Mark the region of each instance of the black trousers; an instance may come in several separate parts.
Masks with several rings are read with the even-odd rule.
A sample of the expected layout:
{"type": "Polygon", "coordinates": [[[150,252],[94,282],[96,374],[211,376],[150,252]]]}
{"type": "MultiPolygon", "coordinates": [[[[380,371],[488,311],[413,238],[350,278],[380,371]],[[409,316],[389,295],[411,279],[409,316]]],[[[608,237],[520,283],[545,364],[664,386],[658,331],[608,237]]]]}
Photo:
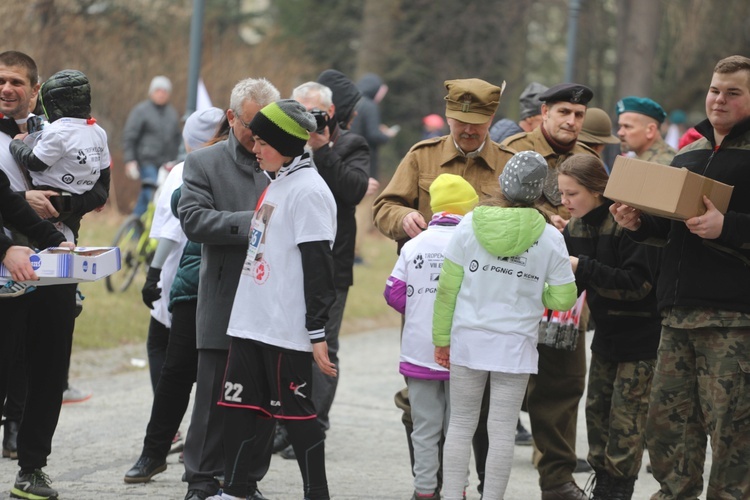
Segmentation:
{"type": "Polygon", "coordinates": [[[4,401],[7,393],[10,373],[19,344],[23,343],[26,370],[27,393],[24,412],[19,429],[18,440],[19,465],[22,470],[41,469],[47,465],[47,458],[51,452],[51,443],[58,421],[67,377],[75,319],[75,293],[76,285],[39,286],[35,291],[17,297],[0,299],[0,317],[4,323],[0,337],[0,401],[4,401]]]}
{"type": "MultiPolygon", "coordinates": [[[[224,457],[223,434],[225,408],[217,404],[223,392],[223,384],[228,352],[224,350],[198,349],[198,365],[196,389],[190,425],[185,439],[184,456],[185,475],[182,480],[188,483],[188,489],[198,489],[213,495],[219,490],[218,482],[213,478],[224,475],[224,457]]],[[[264,450],[257,455],[248,469],[248,485],[250,491],[254,491],[253,487],[264,477],[270,466],[273,439],[274,419],[259,419],[258,426],[270,426],[270,429],[258,429],[259,435],[270,436],[266,443],[258,443],[264,450]]]]}
{"type": "MultiPolygon", "coordinates": [[[[196,381],[198,358],[198,351],[196,347],[196,319],[197,299],[175,303],[172,310],[172,326],[168,333],[168,339],[163,366],[155,389],[150,420],[148,424],[143,448],[142,455],[161,460],[166,459],[173,440],[188,406],[193,385],[196,381]]],[[[152,318],[152,322],[158,322],[152,318]]]]}
{"type": "Polygon", "coordinates": [[[150,318],[147,340],[147,352],[152,389],[155,394],[157,387],[167,355],[167,346],[170,341],[170,329],[152,316],[150,318]]]}

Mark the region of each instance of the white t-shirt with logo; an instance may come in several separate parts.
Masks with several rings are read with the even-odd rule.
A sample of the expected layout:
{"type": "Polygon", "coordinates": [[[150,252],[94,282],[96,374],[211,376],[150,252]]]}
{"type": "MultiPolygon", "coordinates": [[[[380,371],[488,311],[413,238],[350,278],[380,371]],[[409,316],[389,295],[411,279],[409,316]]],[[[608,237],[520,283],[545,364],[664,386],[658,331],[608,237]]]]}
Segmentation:
{"type": "MultiPolygon", "coordinates": [[[[29,187],[23,173],[10,152],[10,143],[14,138],[4,133],[0,133],[0,168],[7,176],[10,182],[10,186],[13,191],[20,192],[28,190],[29,187]]],[[[18,125],[26,122],[25,118],[24,120],[15,120],[18,125]]],[[[11,118],[2,118],[6,120],[11,118]]],[[[29,117],[34,116],[32,113],[29,117]]]]}
{"type": "Polygon", "coordinates": [[[444,258],[443,252],[451,238],[457,226],[447,226],[433,225],[413,239],[408,241],[403,247],[391,275],[407,284],[403,334],[402,333],[400,361],[406,362],[440,371],[448,371],[434,361],[434,346],[432,342],[432,315],[438,281],[444,258]]]}
{"type": "Polygon", "coordinates": [[[44,125],[38,137],[29,136],[34,143],[33,154],[50,167],[42,172],[28,171],[35,187],[47,186],[74,194],[81,194],[91,189],[99,178],[100,171],[111,166],[106,132],[92,119],[69,118],[65,117],[44,125]]]}
{"type": "Polygon", "coordinates": [[[173,192],[182,185],[182,175],[184,163],[179,163],[173,167],[160,189],[160,193],[156,202],[154,215],[149,236],[156,239],[163,238],[177,242],[163,264],[160,279],[157,285],[161,290],[160,300],[154,301],[151,316],[167,327],[171,327],[171,314],[168,309],[170,292],[184,248],[187,242],[187,238],[181,226],[178,218],[173,215],[171,208],[171,201],[173,192]]]}
{"type": "Polygon", "coordinates": [[[459,224],[445,252],[446,258],[463,267],[464,277],[458,294],[452,323],[450,349],[451,363],[475,369],[511,373],[537,373],[538,357],[537,345],[538,328],[544,309],[541,299],[545,282],[551,285],[562,285],[575,282],[563,236],[556,228],[547,224],[538,240],[526,251],[517,256],[503,258],[492,255],[477,241],[472,226],[472,212],[459,224]]]}
{"type": "Polygon", "coordinates": [[[304,242],[329,241],[332,246],[336,232],[336,208],[334,198],[325,182],[313,167],[299,169],[273,181],[266,190],[261,205],[254,214],[248,256],[245,261],[232,308],[227,334],[231,336],[256,340],[271,345],[306,352],[312,352],[312,346],[305,324],[306,307],[301,253],[297,245],[304,242]]]}

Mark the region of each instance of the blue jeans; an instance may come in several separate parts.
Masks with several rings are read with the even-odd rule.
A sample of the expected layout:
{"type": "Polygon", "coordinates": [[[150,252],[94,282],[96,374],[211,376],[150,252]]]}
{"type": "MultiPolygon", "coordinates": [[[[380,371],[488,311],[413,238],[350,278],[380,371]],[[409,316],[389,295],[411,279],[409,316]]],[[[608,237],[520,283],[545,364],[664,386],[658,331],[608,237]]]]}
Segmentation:
{"type": "Polygon", "coordinates": [[[156,187],[158,176],[159,166],[151,164],[144,164],[139,166],[141,179],[141,189],[133,213],[139,216],[146,212],[148,205],[154,194],[156,187]]]}

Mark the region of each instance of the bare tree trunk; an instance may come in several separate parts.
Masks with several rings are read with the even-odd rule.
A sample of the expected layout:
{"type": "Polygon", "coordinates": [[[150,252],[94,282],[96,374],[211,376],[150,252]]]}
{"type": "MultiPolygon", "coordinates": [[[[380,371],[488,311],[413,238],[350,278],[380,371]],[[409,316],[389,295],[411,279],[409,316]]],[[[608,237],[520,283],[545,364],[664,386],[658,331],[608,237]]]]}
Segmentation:
{"type": "Polygon", "coordinates": [[[616,98],[631,95],[647,96],[651,93],[654,65],[661,22],[661,15],[660,2],[652,0],[618,0],[618,23],[617,46],[618,62],[616,74],[616,98]]]}
{"type": "Polygon", "coordinates": [[[396,25],[399,16],[400,0],[365,0],[363,15],[361,45],[358,52],[355,78],[359,78],[366,73],[371,72],[378,74],[386,73],[388,58],[392,48],[396,25]]]}

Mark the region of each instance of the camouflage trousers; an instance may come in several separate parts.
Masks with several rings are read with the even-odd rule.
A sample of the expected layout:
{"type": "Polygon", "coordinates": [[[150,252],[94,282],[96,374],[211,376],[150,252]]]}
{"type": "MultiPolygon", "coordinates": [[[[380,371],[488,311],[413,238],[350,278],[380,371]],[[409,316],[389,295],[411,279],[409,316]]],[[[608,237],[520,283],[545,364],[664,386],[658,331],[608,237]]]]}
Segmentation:
{"type": "Polygon", "coordinates": [[[712,462],[706,499],[750,499],[750,328],[717,328],[679,329],[663,326],[651,396],[651,402],[647,424],[647,443],[654,476],[660,483],[660,490],[652,496],[652,500],[671,499],[689,500],[698,498],[703,488],[703,472],[706,453],[707,435],[711,438],[712,462]]]}
{"type": "Polygon", "coordinates": [[[586,420],[589,448],[588,461],[594,469],[608,472],[610,476],[618,478],[636,478],[640,469],[645,441],[646,420],[655,360],[644,360],[629,362],[615,362],[606,360],[592,352],[586,403],[586,420]]]}

